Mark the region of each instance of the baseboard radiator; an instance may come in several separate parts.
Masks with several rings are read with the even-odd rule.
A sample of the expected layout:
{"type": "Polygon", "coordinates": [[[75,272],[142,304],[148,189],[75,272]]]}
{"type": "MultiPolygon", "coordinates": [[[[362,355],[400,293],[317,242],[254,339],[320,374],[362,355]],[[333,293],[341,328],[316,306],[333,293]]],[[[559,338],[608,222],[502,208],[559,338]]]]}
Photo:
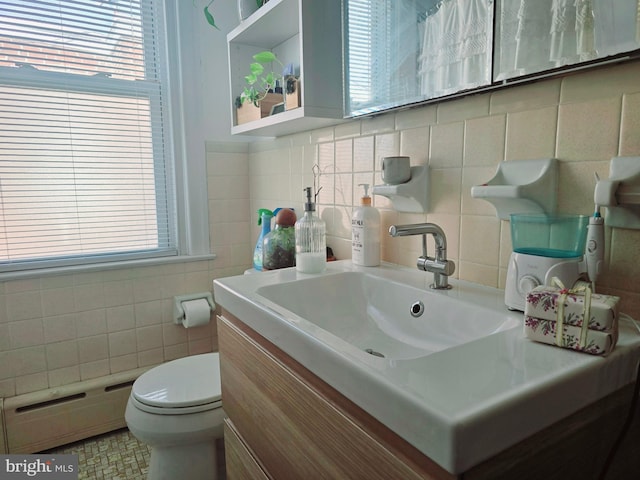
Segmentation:
{"type": "Polygon", "coordinates": [[[149,368],[143,368],[132,371],[107,376],[50,389],[12,397],[0,399],[5,444],[4,448],[7,453],[35,453],[118,429],[126,426],[124,414],[131,387],[136,378],[149,368]]]}

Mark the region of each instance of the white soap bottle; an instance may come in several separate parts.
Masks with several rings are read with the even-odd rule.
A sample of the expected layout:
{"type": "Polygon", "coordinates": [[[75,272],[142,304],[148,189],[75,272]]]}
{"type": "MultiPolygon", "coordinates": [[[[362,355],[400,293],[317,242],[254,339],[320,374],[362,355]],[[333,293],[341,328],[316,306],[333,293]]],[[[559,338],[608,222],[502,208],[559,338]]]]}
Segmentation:
{"type": "Polygon", "coordinates": [[[355,265],[366,266],[376,266],[380,264],[380,215],[377,209],[371,206],[371,198],[368,194],[369,184],[358,184],[364,187],[364,195],[361,199],[361,206],[355,209],[352,219],[352,261],[355,265]]]}

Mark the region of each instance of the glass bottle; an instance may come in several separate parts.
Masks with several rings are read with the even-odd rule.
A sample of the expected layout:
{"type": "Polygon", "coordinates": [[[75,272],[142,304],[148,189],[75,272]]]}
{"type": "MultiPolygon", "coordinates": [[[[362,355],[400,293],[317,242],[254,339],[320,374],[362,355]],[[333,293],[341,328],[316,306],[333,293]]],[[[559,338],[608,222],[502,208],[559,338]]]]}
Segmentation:
{"type": "Polygon", "coordinates": [[[264,238],[262,252],[262,270],[271,270],[295,266],[295,228],[294,226],[296,219],[295,213],[290,209],[276,209],[275,226],[264,238]]]}
{"type": "Polygon", "coordinates": [[[312,199],[311,187],[306,187],[305,189],[307,200],[305,204],[305,209],[304,216],[295,223],[296,265],[297,271],[304,273],[319,273],[325,270],[326,266],[326,229],[325,222],[314,213],[316,209],[315,204],[312,199]]]}

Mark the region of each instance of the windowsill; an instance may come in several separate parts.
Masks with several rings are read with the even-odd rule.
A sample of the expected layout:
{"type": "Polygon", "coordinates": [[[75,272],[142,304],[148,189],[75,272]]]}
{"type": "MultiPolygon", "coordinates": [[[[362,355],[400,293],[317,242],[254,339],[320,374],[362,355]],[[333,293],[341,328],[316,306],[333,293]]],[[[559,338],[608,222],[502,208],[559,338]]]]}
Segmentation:
{"type": "Polygon", "coordinates": [[[215,254],[205,254],[203,255],[183,255],[151,258],[121,261],[89,264],[72,266],[45,268],[0,273],[0,282],[50,276],[76,274],[122,269],[154,266],[172,264],[214,260],[218,256],[215,254]]]}

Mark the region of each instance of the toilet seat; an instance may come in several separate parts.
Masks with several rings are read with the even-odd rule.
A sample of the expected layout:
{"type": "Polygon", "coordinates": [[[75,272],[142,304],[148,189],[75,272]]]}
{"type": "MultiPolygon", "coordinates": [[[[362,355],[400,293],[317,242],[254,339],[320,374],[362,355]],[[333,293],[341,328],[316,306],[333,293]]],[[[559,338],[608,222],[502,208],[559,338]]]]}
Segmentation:
{"type": "Polygon", "coordinates": [[[153,368],[143,374],[134,382],[131,392],[132,403],[141,410],[149,413],[173,415],[195,413],[222,407],[219,359],[218,352],[186,357],[168,362],[153,368]]]}

